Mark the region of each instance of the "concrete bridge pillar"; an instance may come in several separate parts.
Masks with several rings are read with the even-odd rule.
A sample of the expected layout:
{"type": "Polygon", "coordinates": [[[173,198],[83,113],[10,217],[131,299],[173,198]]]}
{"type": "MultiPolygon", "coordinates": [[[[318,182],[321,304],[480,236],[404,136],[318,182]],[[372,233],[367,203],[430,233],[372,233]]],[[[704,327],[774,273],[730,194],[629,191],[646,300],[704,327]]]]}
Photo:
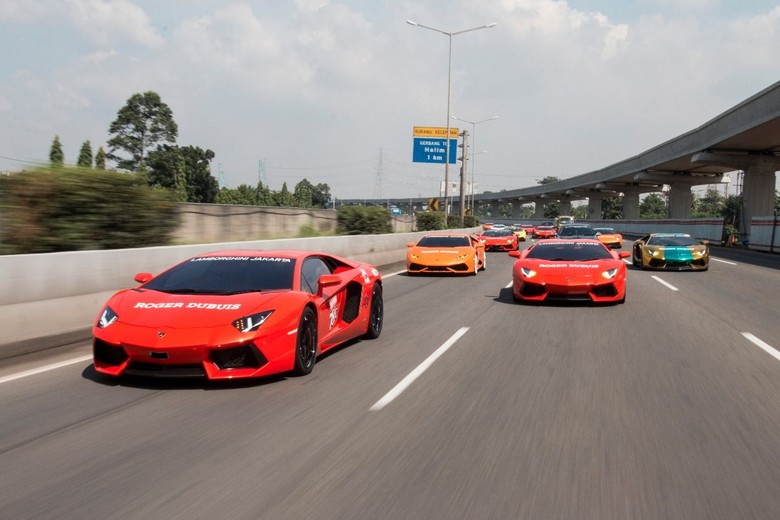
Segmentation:
{"type": "Polygon", "coordinates": [[[560,203],[560,215],[571,215],[572,205],[571,200],[560,200],[559,205],[560,203]]]}
{"type": "Polygon", "coordinates": [[[774,215],[776,172],[780,166],[776,161],[762,161],[758,160],[753,163],[743,176],[743,200],[742,221],[739,229],[749,239],[749,235],[752,218],[756,216],[770,216],[774,215]]]}
{"type": "Polygon", "coordinates": [[[602,202],[605,197],[604,193],[595,193],[589,195],[588,200],[588,219],[600,220],[603,218],[602,211],[602,202]]]}
{"type": "Polygon", "coordinates": [[[691,162],[696,163],[720,165],[743,171],[743,204],[742,217],[739,223],[739,232],[749,240],[749,235],[752,218],[756,216],[772,216],[774,212],[776,173],[780,168],[780,158],[772,155],[731,155],[713,152],[702,152],[692,157],[691,162]]]}
{"type": "Polygon", "coordinates": [[[670,218],[675,219],[685,219],[690,217],[691,213],[691,208],[693,197],[691,190],[691,185],[686,183],[670,183],[669,202],[669,208],[670,218]]]}
{"type": "Polygon", "coordinates": [[[640,189],[624,188],[623,193],[623,218],[627,220],[635,220],[639,218],[639,201],[640,189]]]}
{"type": "Polygon", "coordinates": [[[520,200],[515,200],[517,201],[512,201],[512,219],[521,219],[523,215],[524,202],[520,200]]]}
{"type": "Polygon", "coordinates": [[[544,203],[542,200],[538,200],[534,202],[535,205],[534,218],[540,220],[544,219],[544,203]]]}

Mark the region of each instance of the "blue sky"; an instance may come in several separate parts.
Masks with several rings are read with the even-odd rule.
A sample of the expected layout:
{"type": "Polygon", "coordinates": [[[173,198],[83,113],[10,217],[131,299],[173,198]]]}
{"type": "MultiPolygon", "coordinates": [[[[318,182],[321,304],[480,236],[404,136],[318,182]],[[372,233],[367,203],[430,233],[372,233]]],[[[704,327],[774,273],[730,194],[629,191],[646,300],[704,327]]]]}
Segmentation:
{"type": "Polygon", "coordinates": [[[548,175],[566,178],[605,167],[695,128],[777,81],[777,51],[780,47],[780,2],[692,0],[487,0],[483,1],[359,0],[235,1],[177,0],[0,0],[0,171],[13,171],[46,161],[53,137],[59,134],[68,162],[75,162],[82,143],[89,139],[95,151],[108,140],[108,127],[127,99],[135,93],[155,90],[172,109],[179,128],[178,143],[214,150],[213,173],[229,186],[257,183],[261,159],[266,182],[274,189],[300,181],[327,182],[336,198],[434,196],[443,177],[443,166],[412,163],[412,127],[446,125],[447,39],[444,35],[405,24],[408,19],[450,32],[497,21],[498,26],[453,37],[451,114],[470,121],[499,117],[475,128],[475,175],[480,191],[523,188],[548,175]]]}

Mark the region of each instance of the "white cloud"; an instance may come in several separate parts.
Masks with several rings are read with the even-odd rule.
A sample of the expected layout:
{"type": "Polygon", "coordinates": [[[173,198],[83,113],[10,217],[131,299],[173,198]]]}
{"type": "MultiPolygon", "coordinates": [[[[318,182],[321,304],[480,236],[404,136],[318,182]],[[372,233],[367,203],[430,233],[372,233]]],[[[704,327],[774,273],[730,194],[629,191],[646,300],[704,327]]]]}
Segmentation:
{"type": "Polygon", "coordinates": [[[268,176],[275,190],[286,180],[290,187],[304,177],[314,183],[328,182],[337,197],[373,196],[382,149],[385,194],[418,196],[436,190],[443,168],[411,163],[411,128],[416,125],[446,124],[447,40],[443,35],[404,24],[406,18],[453,31],[497,20],[496,28],[456,36],[453,40],[452,113],[469,121],[500,115],[496,121],[478,127],[477,147],[490,153],[478,156],[477,177],[481,187],[494,191],[526,186],[547,175],[566,177],[604,167],[689,130],[774,82],[775,49],[780,48],[780,7],[725,17],[716,4],[703,11],[665,8],[662,3],[638,2],[649,10],[614,20],[607,8],[577,9],[572,4],[602,5],[594,0],[417,1],[299,0],[292,2],[183,1],[172,3],[155,0],[74,0],[28,1],[0,0],[0,20],[14,20],[14,30],[35,36],[24,41],[47,49],[29,49],[37,67],[31,67],[21,47],[0,73],[0,109],[14,131],[0,128],[0,156],[45,158],[54,133],[60,134],[65,144],[76,146],[88,137],[98,147],[118,110],[133,93],[155,90],[172,109],[180,130],[179,142],[213,149],[230,185],[257,182],[257,160],[266,158],[268,176]],[[50,23],[60,19],[63,28],[54,39],[50,23]]]}
{"type": "Polygon", "coordinates": [[[126,40],[147,47],[156,48],[165,44],[164,40],[151,25],[149,18],[144,10],[128,0],[65,0],[63,6],[70,20],[86,39],[98,45],[105,46],[117,40],[126,40]]]}
{"type": "Polygon", "coordinates": [[[49,16],[57,10],[47,2],[35,0],[3,0],[0,4],[0,22],[10,22],[17,23],[35,21],[49,16]]]}

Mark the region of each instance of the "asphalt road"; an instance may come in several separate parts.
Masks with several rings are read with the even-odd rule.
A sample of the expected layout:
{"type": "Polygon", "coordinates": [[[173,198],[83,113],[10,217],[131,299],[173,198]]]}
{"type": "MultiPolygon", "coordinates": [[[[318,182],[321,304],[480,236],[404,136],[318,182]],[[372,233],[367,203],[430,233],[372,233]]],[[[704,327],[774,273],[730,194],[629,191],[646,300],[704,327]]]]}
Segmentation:
{"type": "Polygon", "coordinates": [[[487,270],[475,277],[410,277],[385,269],[385,329],[378,340],[355,342],[321,358],[310,376],[234,384],[102,379],[91,368],[88,343],[18,361],[0,367],[0,518],[7,519],[456,519],[772,519],[780,517],[780,352],[780,270],[733,258],[713,262],[706,273],[661,273],[629,269],[627,301],[623,306],[513,304],[509,287],[512,259],[503,253],[489,253],[487,270]]]}

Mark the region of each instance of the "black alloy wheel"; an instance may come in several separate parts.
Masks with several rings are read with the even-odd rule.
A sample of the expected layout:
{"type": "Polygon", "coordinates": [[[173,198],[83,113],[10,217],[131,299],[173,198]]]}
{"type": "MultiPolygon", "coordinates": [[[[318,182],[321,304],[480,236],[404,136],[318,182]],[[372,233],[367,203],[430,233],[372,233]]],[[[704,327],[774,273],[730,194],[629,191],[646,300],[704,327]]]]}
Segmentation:
{"type": "Polygon", "coordinates": [[[635,247],[633,248],[632,259],[632,263],[634,267],[642,268],[641,262],[642,262],[641,258],[642,258],[641,248],[635,247]],[[637,259],[637,254],[639,254],[639,259],[637,259]]]}
{"type": "Polygon", "coordinates": [[[377,282],[375,282],[372,289],[369,317],[368,329],[365,336],[370,339],[377,339],[381,333],[383,324],[383,305],[382,286],[377,282]]]}
{"type": "Polygon", "coordinates": [[[297,334],[294,367],[294,375],[308,375],[312,370],[316,361],[317,347],[317,322],[315,313],[310,307],[306,307],[303,312],[300,320],[297,334]]]}

